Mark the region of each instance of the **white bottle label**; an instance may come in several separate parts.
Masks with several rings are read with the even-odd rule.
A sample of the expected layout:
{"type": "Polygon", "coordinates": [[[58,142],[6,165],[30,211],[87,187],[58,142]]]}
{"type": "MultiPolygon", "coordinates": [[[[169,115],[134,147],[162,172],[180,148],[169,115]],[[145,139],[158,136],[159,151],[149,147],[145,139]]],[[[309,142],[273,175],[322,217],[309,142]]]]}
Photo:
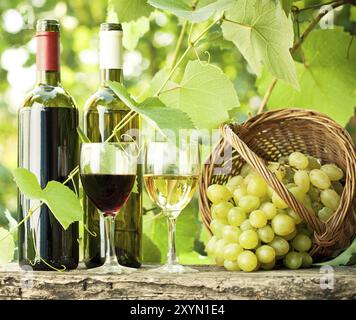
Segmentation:
{"type": "Polygon", "coordinates": [[[122,53],[123,51],[122,46],[122,42],[123,32],[116,30],[109,31],[100,31],[99,35],[100,37],[100,57],[99,59],[100,69],[123,69],[123,60],[122,53]]]}

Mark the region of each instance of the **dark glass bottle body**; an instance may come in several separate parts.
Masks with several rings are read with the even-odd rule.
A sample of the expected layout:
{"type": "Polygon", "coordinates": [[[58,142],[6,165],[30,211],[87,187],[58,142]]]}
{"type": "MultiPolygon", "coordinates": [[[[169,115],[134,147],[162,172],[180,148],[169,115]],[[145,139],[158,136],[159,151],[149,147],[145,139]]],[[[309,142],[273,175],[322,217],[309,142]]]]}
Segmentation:
{"type": "MultiPolygon", "coordinates": [[[[78,136],[76,131],[78,124],[78,112],[72,98],[60,85],[60,71],[38,71],[38,83],[32,92],[25,100],[19,111],[18,154],[18,166],[28,169],[35,174],[42,188],[46,186],[49,181],[54,180],[62,182],[66,179],[68,175],[78,164],[78,136]]],[[[78,266],[79,257],[78,234],[78,223],[74,223],[65,231],[46,205],[42,205],[19,229],[19,262],[21,266],[28,266],[35,270],[52,270],[58,268],[74,269],[78,266]]],[[[19,192],[18,199],[18,206],[19,220],[24,219],[29,212],[38,206],[39,202],[27,198],[19,192]]],[[[74,180],[75,188],[72,182],[67,185],[73,190],[78,187],[78,176],[74,180]]]]}
{"type": "MultiPolygon", "coordinates": [[[[122,82],[122,69],[103,69],[101,72],[101,84],[97,92],[89,98],[84,109],[84,131],[91,142],[105,142],[111,134],[116,125],[127,115],[130,110],[114,93],[105,83],[108,80],[122,82]]],[[[116,218],[115,225],[115,247],[117,256],[120,264],[129,267],[137,268],[141,266],[142,258],[142,169],[140,164],[137,171],[137,180],[134,188],[128,200],[116,218]]],[[[84,206],[84,222],[90,232],[85,231],[84,236],[84,262],[88,268],[92,268],[102,266],[105,260],[106,245],[105,236],[105,224],[103,218],[88,197],[84,196],[83,204],[84,206]]],[[[118,132],[117,138],[131,129],[140,129],[140,121],[137,116],[118,132]]],[[[117,140],[113,137],[112,142],[117,140]]]]}

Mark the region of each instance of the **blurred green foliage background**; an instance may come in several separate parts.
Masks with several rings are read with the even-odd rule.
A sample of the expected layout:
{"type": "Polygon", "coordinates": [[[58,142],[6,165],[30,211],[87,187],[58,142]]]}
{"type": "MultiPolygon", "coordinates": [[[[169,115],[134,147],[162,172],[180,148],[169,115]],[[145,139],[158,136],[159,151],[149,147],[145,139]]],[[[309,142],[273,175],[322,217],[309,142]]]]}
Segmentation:
{"type": "MultiPolygon", "coordinates": [[[[74,97],[81,111],[85,101],[95,90],[99,81],[98,58],[98,37],[99,25],[107,19],[108,0],[77,0],[73,1],[39,0],[0,0],[0,225],[5,223],[3,213],[6,207],[15,215],[16,209],[16,187],[12,180],[11,171],[17,165],[17,110],[22,100],[35,83],[35,42],[34,37],[36,20],[40,18],[57,18],[62,26],[61,42],[62,46],[61,60],[62,64],[62,84],[74,97]]],[[[124,25],[125,37],[124,41],[125,47],[124,64],[125,82],[135,96],[140,96],[148,86],[154,74],[166,65],[172,58],[181,26],[177,17],[156,10],[147,18],[142,18],[137,22],[124,25]]],[[[261,100],[255,87],[255,76],[251,73],[235,46],[222,38],[217,26],[192,54],[192,59],[199,57],[217,65],[226,73],[233,82],[238,93],[244,113],[253,112],[257,109],[261,100]]],[[[350,24],[350,14],[356,14],[347,9],[337,13],[336,24],[343,25],[350,33],[356,34],[355,22],[350,24]]],[[[356,141],[356,119],[349,128],[356,141]]],[[[321,1],[304,1],[310,4],[316,4],[321,1]]],[[[310,21],[310,17],[301,17],[306,22],[310,21]]]]}
{"type": "MultiPolygon", "coordinates": [[[[87,0],[66,1],[46,0],[1,0],[0,5],[0,226],[2,221],[4,209],[8,208],[14,215],[16,210],[16,187],[12,180],[11,171],[17,165],[17,111],[21,102],[34,85],[36,79],[35,60],[35,21],[40,18],[57,18],[62,25],[61,40],[61,65],[63,85],[75,99],[81,111],[86,99],[97,89],[99,79],[98,60],[98,39],[99,25],[107,19],[108,0],[91,1],[87,0]]],[[[124,62],[125,82],[135,96],[140,96],[148,86],[153,76],[172,58],[180,28],[180,22],[175,16],[156,11],[148,18],[142,18],[136,23],[124,24],[125,36],[124,42],[125,48],[124,62]]],[[[231,79],[235,81],[237,91],[248,105],[249,99],[253,105],[257,106],[259,101],[254,86],[255,77],[247,72],[245,63],[233,45],[223,40],[221,34],[213,30],[208,39],[203,42],[196,52],[192,53],[192,59],[199,55],[205,60],[209,57],[205,51],[209,48],[210,59],[222,68],[231,79]]]]}

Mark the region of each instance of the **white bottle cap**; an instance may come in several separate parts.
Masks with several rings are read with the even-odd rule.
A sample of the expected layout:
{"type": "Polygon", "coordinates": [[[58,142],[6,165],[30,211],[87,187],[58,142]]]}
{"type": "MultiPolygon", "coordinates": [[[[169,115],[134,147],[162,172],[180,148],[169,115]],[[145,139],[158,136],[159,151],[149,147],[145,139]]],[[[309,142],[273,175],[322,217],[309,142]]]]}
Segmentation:
{"type": "Polygon", "coordinates": [[[104,31],[100,31],[99,35],[100,39],[100,48],[99,59],[100,69],[123,69],[123,57],[122,55],[123,51],[122,42],[123,32],[120,30],[106,30],[104,31]]]}

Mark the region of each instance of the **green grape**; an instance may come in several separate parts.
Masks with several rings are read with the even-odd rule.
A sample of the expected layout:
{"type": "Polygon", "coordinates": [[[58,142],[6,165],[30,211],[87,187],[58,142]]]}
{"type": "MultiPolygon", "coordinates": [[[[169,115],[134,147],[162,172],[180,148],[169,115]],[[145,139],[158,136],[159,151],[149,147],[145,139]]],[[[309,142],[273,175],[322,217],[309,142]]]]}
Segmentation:
{"type": "Polygon", "coordinates": [[[289,208],[285,209],[277,209],[277,214],[287,214],[287,211],[285,211],[289,208]]]}
{"type": "Polygon", "coordinates": [[[286,170],[284,166],[279,163],[270,163],[268,166],[269,170],[275,174],[280,181],[282,181],[286,174],[286,170]]]}
{"type": "Polygon", "coordinates": [[[264,270],[272,270],[275,266],[275,260],[270,263],[265,264],[261,263],[261,268],[264,270]]]}
{"type": "Polygon", "coordinates": [[[236,188],[244,184],[244,178],[241,176],[234,176],[227,182],[226,186],[230,191],[232,193],[234,192],[236,188]]]}
{"type": "Polygon", "coordinates": [[[306,252],[302,252],[300,253],[302,257],[302,266],[303,268],[307,268],[311,267],[311,266],[313,263],[313,258],[306,252]]]}
{"type": "Polygon", "coordinates": [[[313,186],[311,186],[309,191],[308,193],[312,201],[316,202],[320,201],[320,190],[317,188],[313,186]]]}
{"type": "Polygon", "coordinates": [[[216,257],[215,260],[215,264],[218,266],[224,267],[222,266],[224,266],[224,262],[225,260],[221,257],[216,257]]]}
{"type": "MultiPolygon", "coordinates": [[[[261,198],[267,195],[267,185],[263,178],[259,176],[252,176],[249,180],[247,187],[247,192],[250,196],[251,195],[261,198]]],[[[247,179],[246,177],[245,181],[247,179]]]]}
{"type": "Polygon", "coordinates": [[[245,178],[253,169],[252,168],[249,164],[245,163],[242,167],[240,173],[241,176],[245,178]]]}
{"type": "Polygon", "coordinates": [[[259,209],[260,210],[262,210],[265,214],[268,220],[274,219],[273,218],[277,213],[277,209],[275,205],[273,203],[269,202],[265,202],[264,204],[263,202],[259,209]]]}
{"type": "Polygon", "coordinates": [[[336,181],[332,182],[332,188],[341,196],[343,192],[344,187],[343,186],[339,181],[336,181]]]}
{"type": "Polygon", "coordinates": [[[327,174],[321,170],[317,169],[313,169],[309,174],[311,183],[316,187],[320,189],[326,189],[330,188],[331,184],[331,182],[327,174]]]}
{"type": "Polygon", "coordinates": [[[259,177],[258,173],[254,172],[249,173],[246,177],[245,176],[244,182],[247,187],[249,183],[252,179],[259,177]]]}
{"type": "Polygon", "coordinates": [[[300,215],[290,208],[287,209],[287,214],[294,219],[295,223],[298,224],[302,222],[303,220],[300,216],[300,215]]]}
{"type": "Polygon", "coordinates": [[[294,171],[291,167],[287,167],[286,169],[286,173],[284,178],[283,181],[286,184],[294,182],[294,171]]]}
{"type": "Polygon", "coordinates": [[[313,231],[304,223],[302,223],[297,226],[297,233],[300,234],[304,234],[308,236],[308,237],[312,237],[313,233],[313,231]]]}
{"type": "Polygon", "coordinates": [[[319,161],[315,158],[311,156],[308,156],[309,166],[308,164],[308,169],[312,170],[313,169],[320,169],[321,167],[321,165],[319,161]]]}
{"type": "Polygon", "coordinates": [[[287,156],[282,156],[278,159],[278,163],[279,163],[283,165],[284,165],[288,164],[289,160],[289,157],[287,156]]]}
{"type": "Polygon", "coordinates": [[[213,255],[217,258],[223,258],[224,252],[225,247],[227,244],[224,239],[220,239],[216,242],[215,247],[215,249],[213,255]]]}
{"type": "Polygon", "coordinates": [[[289,183],[287,184],[286,185],[287,189],[289,189],[293,188],[298,187],[295,183],[289,183]]]}
{"type": "Polygon", "coordinates": [[[206,251],[208,254],[209,255],[213,255],[215,250],[216,245],[218,238],[215,236],[213,236],[208,242],[206,246],[206,251]]]}
{"type": "Polygon", "coordinates": [[[272,220],[272,226],[273,230],[277,235],[282,236],[286,236],[292,233],[295,229],[295,222],[293,218],[286,214],[277,214],[272,220]]]}
{"type": "Polygon", "coordinates": [[[321,167],[321,169],[322,171],[327,174],[327,175],[331,181],[338,181],[342,179],[344,175],[343,171],[339,167],[334,164],[326,164],[321,167]]]}
{"type": "Polygon", "coordinates": [[[255,270],[258,265],[258,261],[256,255],[251,251],[246,250],[239,255],[237,260],[239,268],[244,271],[246,272],[250,272],[255,270]]]}
{"type": "Polygon", "coordinates": [[[224,240],[228,243],[237,243],[238,241],[239,236],[241,232],[237,227],[231,226],[224,226],[222,232],[222,236],[224,240]]]}
{"type": "Polygon", "coordinates": [[[245,230],[247,231],[243,231],[239,237],[239,242],[241,246],[245,249],[254,249],[258,244],[259,239],[257,234],[256,231],[252,230],[245,230]]]}
{"type": "Polygon", "coordinates": [[[251,212],[249,218],[250,224],[255,228],[261,228],[267,225],[267,217],[263,210],[255,210],[251,212]]]}
{"type": "Polygon", "coordinates": [[[274,239],[275,235],[272,228],[268,225],[262,228],[257,229],[257,233],[259,237],[260,240],[265,243],[269,243],[270,242],[274,239]]]}
{"type": "Polygon", "coordinates": [[[288,208],[288,204],[274,191],[272,195],[272,202],[276,207],[276,208],[280,209],[284,209],[288,208]]]}
{"type": "Polygon", "coordinates": [[[294,152],[290,154],[289,159],[289,164],[293,167],[298,168],[296,169],[302,170],[307,168],[309,164],[308,158],[303,154],[299,152],[294,152]]]}
{"type": "Polygon", "coordinates": [[[232,203],[224,201],[217,204],[215,204],[212,210],[212,217],[220,219],[225,220],[227,219],[227,215],[230,209],[234,207],[232,203]]]}
{"type": "Polygon", "coordinates": [[[259,198],[255,196],[247,195],[248,196],[243,196],[239,201],[239,205],[242,209],[248,213],[251,212],[256,209],[260,206],[260,202],[259,198]]]}
{"type": "Polygon", "coordinates": [[[283,240],[284,239],[288,241],[292,240],[297,234],[297,230],[294,230],[293,232],[285,236],[283,236],[283,240]]]}
{"type": "Polygon", "coordinates": [[[303,202],[304,206],[310,211],[314,212],[314,210],[312,206],[312,202],[310,196],[307,194],[306,194],[303,202]]]}
{"type": "Polygon", "coordinates": [[[289,190],[299,202],[303,203],[305,199],[305,193],[301,188],[297,186],[298,187],[293,187],[289,189],[289,190]]]}
{"type": "Polygon", "coordinates": [[[233,244],[229,244],[225,246],[223,256],[224,259],[227,260],[233,261],[237,259],[238,255],[242,253],[244,251],[242,247],[239,244],[235,243],[233,244]]]}
{"type": "Polygon", "coordinates": [[[283,261],[285,266],[290,269],[298,269],[301,267],[302,263],[302,257],[300,253],[298,252],[289,252],[284,259],[284,261],[283,261]]]}
{"type": "Polygon", "coordinates": [[[225,201],[229,201],[231,199],[232,195],[230,191],[227,187],[221,185],[215,184],[211,185],[210,185],[207,190],[207,196],[210,201],[215,204],[221,202],[225,201]]]}
{"type": "Polygon", "coordinates": [[[298,170],[294,175],[294,181],[297,186],[305,193],[306,193],[309,191],[310,187],[310,179],[307,171],[303,170],[298,170]]]}
{"type": "Polygon", "coordinates": [[[257,258],[260,263],[266,263],[264,264],[271,263],[276,260],[275,259],[276,255],[275,251],[271,246],[267,245],[263,245],[258,248],[257,247],[256,254],[257,258]]]}
{"type": "Polygon", "coordinates": [[[257,264],[254,270],[252,271],[254,272],[258,271],[260,268],[261,264],[257,261],[257,264]]]}
{"type": "Polygon", "coordinates": [[[226,225],[219,219],[213,219],[210,224],[210,228],[214,235],[218,237],[222,237],[222,233],[223,227],[226,225]]]}
{"type": "Polygon", "coordinates": [[[280,257],[288,253],[289,251],[289,242],[284,239],[280,237],[276,236],[268,245],[272,247],[275,251],[277,257],[280,257]]]}
{"type": "Polygon", "coordinates": [[[312,242],[310,238],[304,234],[299,234],[293,239],[292,244],[293,248],[298,251],[301,252],[305,252],[309,251],[312,245],[312,242]]]}
{"type": "Polygon", "coordinates": [[[269,186],[267,188],[267,195],[269,198],[270,199],[271,199],[274,192],[273,188],[269,186]]]}
{"type": "Polygon", "coordinates": [[[337,192],[331,189],[326,189],[321,192],[321,201],[325,207],[327,207],[335,211],[338,207],[339,207],[341,198],[340,197],[337,192]]]}
{"type": "Polygon", "coordinates": [[[247,190],[245,186],[240,186],[236,188],[233,194],[233,198],[236,205],[238,204],[240,199],[245,196],[247,195],[247,190]]]}
{"type": "Polygon", "coordinates": [[[241,231],[254,230],[254,229],[250,223],[249,219],[246,219],[245,222],[244,220],[240,226],[241,231]]]}
{"type": "Polygon", "coordinates": [[[320,211],[323,207],[323,205],[319,202],[314,202],[312,203],[312,207],[314,211],[315,212],[316,212],[320,211]]]}
{"type": "Polygon", "coordinates": [[[238,262],[236,261],[225,260],[224,262],[224,266],[226,270],[231,271],[239,271],[241,270],[238,265],[238,262]]]}
{"type": "Polygon", "coordinates": [[[234,207],[228,211],[228,223],[233,226],[240,226],[247,218],[245,211],[238,207],[234,207]]]}
{"type": "Polygon", "coordinates": [[[324,207],[318,211],[318,218],[321,220],[325,222],[333,215],[334,212],[335,211],[327,207],[324,207]]]}

